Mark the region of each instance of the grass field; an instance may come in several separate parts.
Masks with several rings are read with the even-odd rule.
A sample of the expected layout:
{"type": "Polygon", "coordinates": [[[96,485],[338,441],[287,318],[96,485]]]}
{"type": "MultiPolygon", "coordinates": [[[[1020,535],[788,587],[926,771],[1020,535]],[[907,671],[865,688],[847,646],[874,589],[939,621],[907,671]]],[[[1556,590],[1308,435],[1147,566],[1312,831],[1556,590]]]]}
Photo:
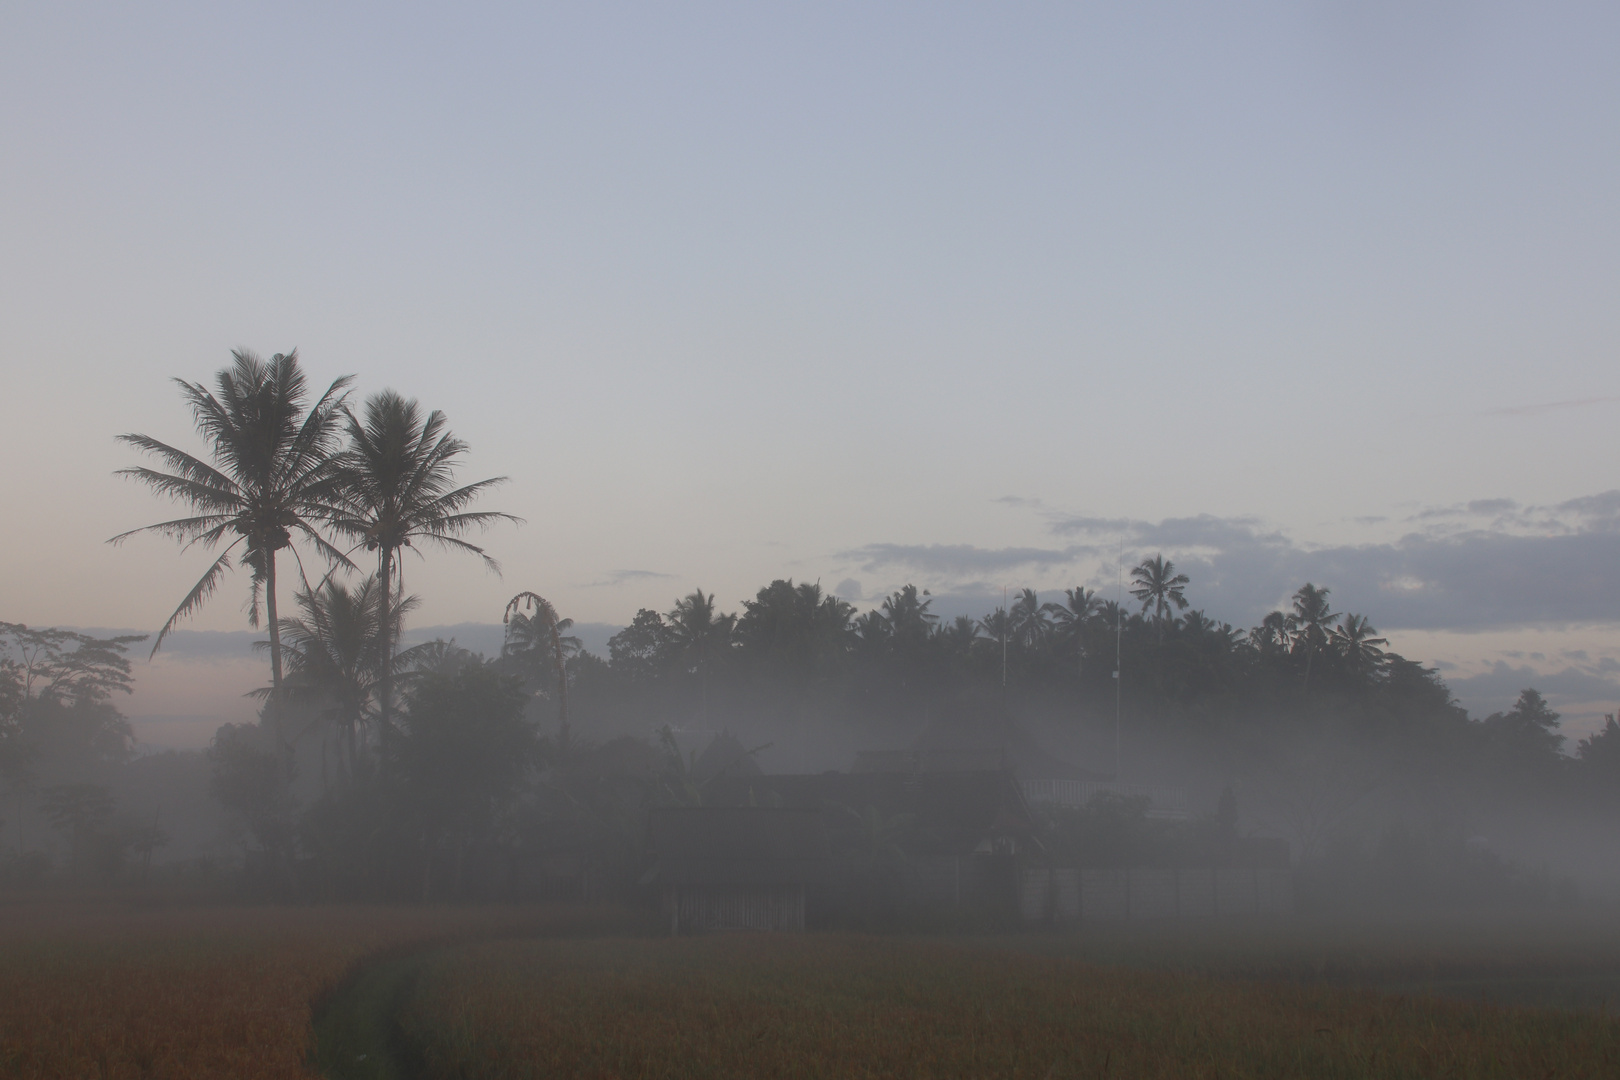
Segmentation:
{"type": "Polygon", "coordinates": [[[1620,990],[1620,920],[1329,924],[1303,920],[955,939],[743,935],[677,939],[625,936],[635,916],[536,909],[292,908],[133,908],[81,903],[0,905],[0,1078],[305,1077],[362,1077],[500,1078],[538,1076],[623,1077],[1620,1077],[1620,1022],[1607,1016],[1607,994],[1620,990]],[[1479,999],[1573,1006],[1559,1010],[1482,1003],[1479,999]]]}
{"type": "Polygon", "coordinates": [[[624,918],[527,909],[296,908],[175,908],[148,910],[81,902],[0,906],[0,1076],[12,1080],[43,1078],[290,1078],[317,1075],[306,1065],[312,1046],[312,1003],[337,987],[357,963],[368,957],[431,943],[521,933],[545,933],[586,925],[622,927],[624,918]]]}
{"type": "MultiPolygon", "coordinates": [[[[1229,948],[1205,931],[1210,958],[1198,973],[1140,966],[1160,946],[1148,941],[1082,943],[1031,939],[958,945],[935,941],[822,935],[536,942],[448,951],[423,964],[398,1020],[415,1071],[429,1078],[966,1077],[1620,1077],[1620,1024],[1594,1011],[1550,1011],[1393,994],[1321,980],[1230,978],[1255,959],[1239,943],[1229,948]],[[1066,949],[1135,950],[1131,967],[1104,967],[1060,953],[1066,949]]],[[[1259,967],[1275,972],[1304,956],[1284,943],[1259,967]]],[[[1364,975],[1382,946],[1343,940],[1338,948],[1362,951],[1364,975]]],[[[1163,960],[1189,944],[1164,944],[1163,960]]]]}

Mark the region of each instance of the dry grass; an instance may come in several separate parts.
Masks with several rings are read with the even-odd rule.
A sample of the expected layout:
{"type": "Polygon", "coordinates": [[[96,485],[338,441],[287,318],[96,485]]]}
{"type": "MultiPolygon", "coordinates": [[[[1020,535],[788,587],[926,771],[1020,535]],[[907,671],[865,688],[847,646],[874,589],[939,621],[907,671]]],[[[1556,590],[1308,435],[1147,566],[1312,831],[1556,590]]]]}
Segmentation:
{"type": "Polygon", "coordinates": [[[134,911],[110,905],[71,904],[0,907],[0,1076],[11,1078],[275,1078],[308,1077],[312,1001],[333,988],[362,957],[419,943],[556,928],[576,916],[525,909],[295,908],[223,908],[134,911]]]}
{"type": "Polygon", "coordinates": [[[1593,1013],[1508,1009],[1317,983],[1224,980],[1191,973],[1098,967],[1076,959],[893,939],[814,935],[663,940],[548,941],[461,950],[429,961],[400,1020],[428,1077],[485,1078],[556,1076],[600,1078],[773,1077],[1490,1077],[1620,1077],[1620,1024],[1593,1013]]]}

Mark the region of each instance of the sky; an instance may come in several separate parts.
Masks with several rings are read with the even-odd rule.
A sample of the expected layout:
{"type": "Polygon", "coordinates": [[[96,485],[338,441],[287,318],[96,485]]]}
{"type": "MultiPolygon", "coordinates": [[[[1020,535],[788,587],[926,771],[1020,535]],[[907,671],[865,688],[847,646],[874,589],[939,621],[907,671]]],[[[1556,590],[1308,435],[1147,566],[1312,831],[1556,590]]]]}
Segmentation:
{"type": "MultiPolygon", "coordinates": [[[[200,450],[172,379],[207,380],[243,345],[267,355],[296,348],[314,382],[353,374],[360,395],[390,387],[441,410],[471,447],[462,476],[511,478],[485,505],[526,519],[485,537],[503,575],[449,555],[405,566],[421,628],[495,623],[512,593],[532,588],[605,640],[612,627],[701,586],[732,610],[773,577],[814,580],[867,608],[907,580],[931,589],[939,611],[987,612],[1006,588],[1114,587],[1119,564],[1164,551],[1193,576],[1188,598],[1217,618],[1249,626],[1306,580],[1330,587],[1337,610],[1364,613],[1403,653],[1437,666],[1475,714],[1506,707],[1525,684],[1543,689],[1580,735],[1620,702],[1620,495],[1611,457],[1620,423],[1620,139],[1620,7],[1452,2],[1069,4],[52,5],[14,1],[0,8],[0,455],[0,620],[155,631],[210,561],[152,536],[109,547],[108,536],[167,517],[172,508],[113,472],[139,462],[113,436],[136,431],[200,450]]],[[[144,738],[196,746],[262,677],[244,641],[246,580],[237,577],[186,627],[204,634],[139,667],[130,712],[144,738]]]]}

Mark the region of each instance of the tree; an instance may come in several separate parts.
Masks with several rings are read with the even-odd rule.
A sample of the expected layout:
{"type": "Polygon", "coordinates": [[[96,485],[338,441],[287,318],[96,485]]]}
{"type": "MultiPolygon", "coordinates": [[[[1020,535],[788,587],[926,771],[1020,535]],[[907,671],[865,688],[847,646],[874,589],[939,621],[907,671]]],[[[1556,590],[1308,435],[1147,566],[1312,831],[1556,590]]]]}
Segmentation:
{"type": "Polygon", "coordinates": [[[122,860],[123,846],[110,828],[115,810],[114,800],[105,788],[93,784],[75,783],[54,786],[43,793],[40,808],[52,827],[63,834],[69,842],[71,863],[76,872],[83,873],[93,868],[104,882],[110,880],[122,860]]]}
{"type": "Polygon", "coordinates": [[[845,655],[849,647],[854,607],[840,598],[823,593],[818,583],[803,582],[795,586],[791,579],[777,579],[757,592],[755,599],[743,601],[744,610],[735,626],[740,650],[752,664],[801,687],[826,673],[845,655]]]}
{"type": "Polygon", "coordinates": [[[461,861],[467,843],[480,835],[487,835],[512,804],[529,769],[538,763],[539,741],[537,731],[523,719],[525,697],[517,678],[503,675],[487,664],[468,664],[452,675],[425,674],[410,691],[403,738],[396,743],[397,767],[408,818],[424,839],[423,892],[426,900],[430,878],[429,843],[437,837],[448,837],[455,847],[455,892],[460,893],[461,861]]]}
{"type": "Polygon", "coordinates": [[[882,616],[887,625],[889,639],[895,650],[903,655],[913,657],[925,648],[934,624],[938,621],[938,616],[929,611],[932,601],[927,590],[919,591],[915,585],[907,584],[884,600],[881,605],[882,616]]]}
{"type": "Polygon", "coordinates": [[[1005,607],[998,607],[978,621],[979,626],[988,638],[998,644],[1000,679],[1004,688],[1007,681],[1007,665],[1006,660],[1009,643],[1013,636],[1013,617],[1005,607]]]}
{"type": "Polygon", "coordinates": [[[113,692],[129,693],[134,688],[126,647],[144,639],[145,635],[127,635],[105,639],[57,628],[33,629],[21,624],[0,623],[0,774],[14,785],[30,779],[37,766],[47,773],[69,776],[100,771],[129,759],[135,738],[129,724],[109,702],[113,692]]]}
{"type": "Polygon", "coordinates": [[[99,701],[108,699],[113,691],[129,693],[134,689],[130,663],[125,654],[129,645],[144,641],[147,635],[125,635],[104,639],[58,628],[32,629],[25,625],[0,622],[0,661],[15,673],[11,691],[21,700],[46,698],[99,701]]]}
{"type": "Polygon", "coordinates": [[[1136,584],[1130,590],[1132,596],[1141,603],[1144,616],[1151,610],[1158,629],[1159,640],[1162,645],[1164,626],[1170,616],[1172,607],[1183,610],[1189,606],[1184,594],[1184,587],[1191,582],[1187,575],[1176,573],[1174,564],[1160,554],[1132,568],[1131,577],[1136,584]]]}
{"type": "Polygon", "coordinates": [[[317,716],[337,732],[345,757],[345,770],[352,780],[359,766],[359,733],[376,715],[373,703],[381,682],[385,663],[392,663],[396,671],[413,656],[404,653],[385,659],[383,641],[396,637],[407,613],[418,603],[414,597],[391,600],[378,577],[368,576],[353,590],[332,580],[317,588],[305,588],[294,597],[302,616],[282,620],[282,634],[289,667],[287,690],[289,700],[303,699],[317,710],[317,716]]]}
{"type": "Polygon", "coordinates": [[[1560,761],[1564,738],[1558,731],[1560,715],[1552,711],[1540,693],[1531,687],[1522,691],[1512,708],[1505,713],[1493,713],[1483,723],[1493,742],[1505,757],[1531,764],[1547,765],[1560,761]]]}
{"type": "Polygon", "coordinates": [[[118,473],[142,481],[160,494],[189,505],[193,515],[122,533],[108,541],[116,545],[140,532],[154,532],[171,537],[187,549],[198,544],[211,549],[230,541],[157,634],[152,655],[177,623],[197,610],[215,591],[232,564],[231,553],[241,547],[240,560],[253,571],[249,624],[259,626],[259,596],[262,587],[269,630],[273,693],[279,698],[284,675],[277,603],[277,554],[301,536],[333,562],[348,563],[323,537],[317,524],[338,514],[338,488],[331,461],[348,377],[338,378],[306,413],[305,379],[295,352],[274,355],[268,363],[246,350],[236,350],[233,365],[216,373],[216,395],[201,384],[174,379],[192,410],[195,428],[208,444],[212,464],[146,435],[124,434],[117,439],[156,458],[169,472],[137,466],[118,473]]]}
{"type": "Polygon", "coordinates": [[[1292,633],[1289,628],[1288,617],[1279,611],[1272,611],[1265,616],[1260,625],[1252,629],[1248,635],[1250,644],[1264,656],[1279,657],[1287,654],[1292,644],[1292,633]]]}
{"type": "Polygon", "coordinates": [[[1012,637],[1023,649],[1034,652],[1047,642],[1052,633],[1052,621],[1048,605],[1041,605],[1034,590],[1026,588],[1021,590],[1010,611],[1012,637]]]}
{"type": "MultiPolygon", "coordinates": [[[[498,476],[455,488],[453,476],[458,459],[468,451],[467,444],[449,432],[445,415],[436,409],[424,416],[417,402],[388,389],[367,399],[363,420],[345,407],[348,444],[335,460],[341,503],[331,517],[333,529],[378,557],[378,575],[386,595],[403,595],[402,551],[428,546],[465,552],[479,557],[490,571],[499,574],[499,564],[478,546],[463,539],[468,534],[506,520],[519,525],[521,520],[505,513],[467,510],[478,497],[507,479],[498,476]]],[[[384,728],[390,723],[393,637],[386,623],[382,648],[384,663],[379,692],[379,716],[384,728]]]]}
{"type": "Polygon", "coordinates": [[[1044,607],[1053,619],[1055,633],[1059,640],[1072,642],[1076,657],[1076,674],[1083,672],[1085,653],[1085,631],[1089,625],[1099,614],[1102,604],[1095,591],[1080,586],[1065,590],[1065,601],[1061,603],[1048,603],[1044,607]]]}
{"type": "Polygon", "coordinates": [[[1605,714],[1604,728],[1579,741],[1577,747],[1577,754],[1583,775],[1596,779],[1598,790],[1611,797],[1615,794],[1615,781],[1620,778],[1620,727],[1614,713],[1605,714]]]}
{"type": "Polygon", "coordinates": [[[562,633],[573,626],[573,619],[560,619],[552,603],[532,592],[526,591],[514,596],[503,613],[503,623],[506,627],[503,655],[510,657],[535,657],[548,652],[555,669],[559,699],[559,722],[565,729],[569,723],[567,657],[580,650],[579,638],[562,633]]]}
{"type": "Polygon", "coordinates": [[[1364,684],[1371,680],[1385,663],[1385,653],[1379,646],[1388,644],[1387,639],[1375,636],[1377,632],[1366,617],[1347,613],[1338,626],[1331,629],[1328,636],[1331,649],[1340,659],[1345,669],[1358,684],[1364,684]]]}
{"type": "Polygon", "coordinates": [[[611,637],[609,641],[610,664],[614,673],[632,684],[649,682],[662,672],[672,646],[671,634],[660,612],[645,608],[639,610],[630,625],[611,637]]]}
{"type": "Polygon", "coordinates": [[[1306,657],[1304,692],[1308,695],[1314,656],[1327,642],[1327,628],[1336,615],[1330,610],[1328,602],[1329,589],[1317,587],[1308,582],[1293,595],[1292,613],[1287,617],[1287,626],[1294,638],[1296,647],[1304,650],[1306,657]]]}
{"type": "Polygon", "coordinates": [[[715,656],[730,645],[736,621],[735,615],[716,614],[714,595],[698,590],[678,600],[667,616],[667,626],[671,643],[695,668],[700,681],[700,716],[706,724],[708,715],[708,681],[710,664],[715,656]]]}

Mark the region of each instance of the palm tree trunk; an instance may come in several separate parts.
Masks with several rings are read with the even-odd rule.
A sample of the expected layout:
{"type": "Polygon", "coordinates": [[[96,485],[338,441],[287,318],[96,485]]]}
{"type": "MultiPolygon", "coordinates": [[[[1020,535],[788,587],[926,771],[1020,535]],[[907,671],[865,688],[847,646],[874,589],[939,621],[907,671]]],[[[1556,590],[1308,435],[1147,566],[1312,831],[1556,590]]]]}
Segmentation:
{"type": "Polygon", "coordinates": [[[269,714],[277,742],[285,749],[289,745],[285,735],[282,696],[283,675],[282,654],[276,594],[276,551],[272,549],[265,553],[266,614],[268,619],[272,672],[272,692],[266,710],[269,714]]]}
{"type": "Polygon", "coordinates": [[[552,639],[559,683],[560,725],[566,727],[569,722],[569,716],[567,692],[567,672],[556,619],[552,618],[551,623],[552,639]]]}
{"type": "Polygon", "coordinates": [[[379,682],[379,739],[386,739],[391,727],[392,652],[392,592],[392,549],[383,546],[379,555],[379,573],[382,579],[382,610],[379,629],[381,639],[380,658],[381,668],[379,682]]]}
{"type": "Polygon", "coordinates": [[[274,700],[280,700],[283,678],[283,671],[276,591],[276,552],[270,549],[265,556],[266,612],[268,618],[272,672],[272,695],[274,700]]]}

